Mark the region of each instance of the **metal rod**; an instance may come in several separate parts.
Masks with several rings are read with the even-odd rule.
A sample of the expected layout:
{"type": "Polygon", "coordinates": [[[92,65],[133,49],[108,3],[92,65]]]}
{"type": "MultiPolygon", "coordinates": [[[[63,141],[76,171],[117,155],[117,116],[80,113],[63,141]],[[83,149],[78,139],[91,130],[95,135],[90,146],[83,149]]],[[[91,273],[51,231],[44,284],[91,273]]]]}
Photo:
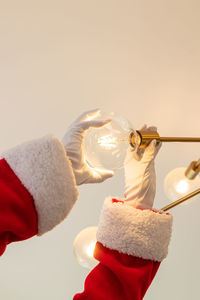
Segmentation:
{"type": "Polygon", "coordinates": [[[137,134],[136,136],[133,132],[130,134],[129,141],[132,147],[135,148],[136,145],[139,145],[139,148],[142,149],[147,147],[151,141],[155,139],[158,142],[156,143],[163,142],[200,142],[200,137],[160,137],[160,136],[157,131],[141,130],[142,131],[137,131],[136,130],[137,134]]]}
{"type": "Polygon", "coordinates": [[[181,198],[166,206],[161,209],[163,211],[167,211],[172,208],[178,205],[191,198],[195,196],[200,193],[200,188],[191,193],[181,198]]]}
{"type": "Polygon", "coordinates": [[[186,137],[160,137],[160,141],[165,142],[200,142],[200,138],[186,137]]]}

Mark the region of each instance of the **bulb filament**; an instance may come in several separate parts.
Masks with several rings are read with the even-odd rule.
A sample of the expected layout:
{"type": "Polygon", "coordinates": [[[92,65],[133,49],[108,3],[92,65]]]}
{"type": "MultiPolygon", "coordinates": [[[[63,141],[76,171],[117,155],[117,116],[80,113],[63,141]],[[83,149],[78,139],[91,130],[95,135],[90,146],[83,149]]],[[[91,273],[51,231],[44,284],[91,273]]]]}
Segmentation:
{"type": "Polygon", "coordinates": [[[102,147],[109,150],[112,149],[116,148],[117,146],[117,139],[110,134],[109,135],[103,136],[98,139],[98,144],[102,147]]]}
{"type": "Polygon", "coordinates": [[[102,147],[108,150],[109,150],[113,149],[117,147],[118,142],[123,141],[128,141],[128,139],[118,139],[115,137],[114,137],[111,134],[103,136],[98,139],[98,144],[102,147]]]}

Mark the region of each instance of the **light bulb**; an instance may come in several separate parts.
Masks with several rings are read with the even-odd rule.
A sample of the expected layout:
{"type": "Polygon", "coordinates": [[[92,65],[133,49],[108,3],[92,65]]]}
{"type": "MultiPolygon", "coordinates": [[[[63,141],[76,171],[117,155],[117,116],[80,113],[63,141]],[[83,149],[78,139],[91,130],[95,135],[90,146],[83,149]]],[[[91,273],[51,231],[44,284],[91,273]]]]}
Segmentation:
{"type": "Polygon", "coordinates": [[[191,180],[187,179],[185,175],[186,168],[182,167],[183,168],[177,168],[171,171],[166,177],[164,183],[164,187],[165,193],[167,196],[169,200],[174,201],[192,192],[200,187],[200,178],[198,175],[195,179],[191,180]]]}
{"type": "Polygon", "coordinates": [[[74,241],[73,248],[74,255],[79,264],[85,268],[90,269],[94,268],[98,263],[98,262],[93,256],[94,250],[96,243],[96,237],[97,227],[88,227],[84,229],[76,236],[76,237],[74,241]]]}
{"type": "Polygon", "coordinates": [[[180,194],[182,194],[186,193],[189,189],[189,185],[186,179],[182,179],[184,180],[179,181],[176,186],[176,191],[180,194]]]}
{"type": "Polygon", "coordinates": [[[136,148],[140,141],[138,134],[134,131],[132,126],[130,122],[123,117],[115,114],[115,113],[106,114],[101,112],[98,118],[102,120],[111,119],[111,122],[102,127],[98,128],[91,128],[86,132],[84,142],[84,146],[85,158],[88,164],[93,168],[113,170],[119,169],[123,167],[127,152],[130,147],[130,133],[135,136],[134,143],[136,148]]]}
{"type": "Polygon", "coordinates": [[[95,247],[96,243],[97,242],[94,242],[90,243],[88,247],[87,246],[86,250],[88,257],[93,257],[95,247]]]}

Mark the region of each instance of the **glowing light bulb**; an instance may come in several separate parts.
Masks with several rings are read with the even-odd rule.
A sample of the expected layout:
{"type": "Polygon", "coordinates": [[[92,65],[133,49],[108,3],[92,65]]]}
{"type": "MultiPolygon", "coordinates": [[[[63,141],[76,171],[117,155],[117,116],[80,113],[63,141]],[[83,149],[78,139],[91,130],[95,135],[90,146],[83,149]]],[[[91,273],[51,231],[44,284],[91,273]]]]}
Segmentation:
{"type": "Polygon", "coordinates": [[[89,257],[93,257],[94,253],[94,249],[95,249],[96,242],[92,242],[87,248],[86,250],[87,254],[89,257]]]}
{"type": "MultiPolygon", "coordinates": [[[[186,168],[182,167],[183,168],[177,168],[168,173],[168,174],[165,179],[164,183],[164,187],[165,193],[169,200],[174,201],[192,192],[200,187],[200,178],[198,175],[195,179],[191,180],[187,179],[185,175],[186,168]]],[[[189,202],[184,202],[187,203],[189,202]]]]}
{"type": "Polygon", "coordinates": [[[182,194],[188,191],[189,187],[189,185],[187,181],[188,180],[181,180],[181,181],[177,183],[176,187],[176,191],[181,194],[182,194]]]}
{"type": "Polygon", "coordinates": [[[100,119],[102,120],[111,119],[111,122],[102,127],[98,128],[91,128],[86,132],[84,142],[84,148],[85,158],[88,164],[93,168],[113,170],[119,169],[123,167],[128,149],[131,147],[129,143],[130,133],[131,131],[136,137],[135,142],[136,148],[139,141],[137,138],[138,134],[134,131],[132,126],[130,122],[123,117],[112,113],[108,114],[100,112],[99,117],[94,119],[100,119]]]}
{"type": "Polygon", "coordinates": [[[98,263],[98,262],[93,256],[96,243],[96,237],[97,227],[88,227],[84,229],[83,229],[76,237],[74,241],[73,248],[74,255],[79,264],[85,268],[90,269],[94,268],[98,263]]]}

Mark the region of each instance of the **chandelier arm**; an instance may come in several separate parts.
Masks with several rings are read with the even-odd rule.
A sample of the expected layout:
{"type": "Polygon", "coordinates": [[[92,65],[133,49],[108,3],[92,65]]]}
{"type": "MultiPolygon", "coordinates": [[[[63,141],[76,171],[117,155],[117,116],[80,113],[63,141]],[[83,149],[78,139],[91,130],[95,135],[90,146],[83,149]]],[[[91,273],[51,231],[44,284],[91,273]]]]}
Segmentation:
{"type": "Polygon", "coordinates": [[[200,138],[196,137],[160,137],[160,141],[163,142],[200,142],[200,138]]]}
{"type": "Polygon", "coordinates": [[[160,137],[159,133],[156,131],[140,130],[138,130],[136,131],[137,135],[135,137],[134,132],[131,132],[129,138],[129,142],[133,148],[134,148],[137,143],[138,140],[139,142],[139,148],[142,149],[149,145],[149,144],[152,140],[156,140],[158,142],[156,143],[165,142],[200,142],[200,137],[160,137]]]}
{"type": "Polygon", "coordinates": [[[167,211],[172,208],[178,205],[191,198],[195,196],[200,193],[200,188],[187,195],[181,198],[166,206],[161,209],[163,211],[167,211]]]}

